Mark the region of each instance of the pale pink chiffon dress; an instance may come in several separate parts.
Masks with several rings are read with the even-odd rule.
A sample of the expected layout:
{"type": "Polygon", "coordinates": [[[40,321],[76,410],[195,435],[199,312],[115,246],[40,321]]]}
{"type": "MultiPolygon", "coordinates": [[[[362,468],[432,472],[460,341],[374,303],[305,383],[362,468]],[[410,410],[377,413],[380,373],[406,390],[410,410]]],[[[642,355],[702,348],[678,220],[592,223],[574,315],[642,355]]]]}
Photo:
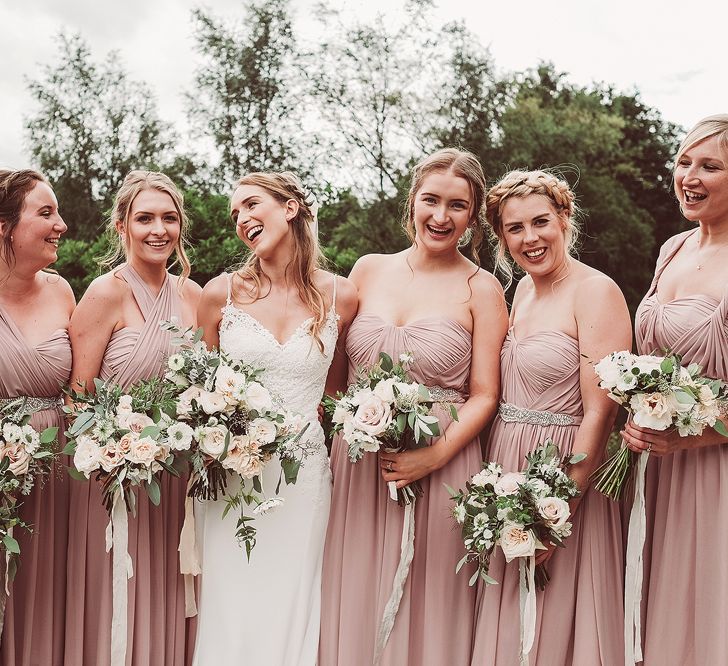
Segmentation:
{"type": "MultiPolygon", "coordinates": [[[[129,518],[129,551],[135,572],[128,585],[128,626],[127,665],[132,666],[183,666],[191,660],[190,629],[184,615],[184,580],[179,571],[177,550],[184,512],[185,480],[163,475],[161,504],[157,507],[151,504],[145,492],[138,493],[137,518],[129,518]]],[[[110,518],[102,504],[99,484],[92,479],[88,482],[73,482],[71,497],[71,521],[69,538],[66,664],[77,666],[104,666],[110,663],[112,604],[112,577],[111,554],[105,552],[105,530],[110,518]]],[[[145,320],[142,330],[127,328],[116,331],[110,339],[102,361],[101,379],[114,381],[126,387],[140,380],[162,375],[170,348],[170,334],[160,329],[159,322],[175,316],[181,319],[181,306],[177,290],[176,277],[169,275],[159,294],[155,295],[131,266],[127,265],[117,271],[128,283],[145,320]]]]}
{"type": "MultiPolygon", "coordinates": [[[[20,564],[7,601],[0,651],[0,664],[7,666],[64,666],[63,654],[65,614],[66,574],[65,567],[69,516],[69,479],[57,468],[43,484],[37,483],[29,496],[19,496],[21,518],[33,526],[33,534],[15,528],[14,535],[21,547],[20,564]]],[[[0,399],[21,396],[51,398],[61,396],[61,386],[68,382],[71,369],[71,349],[66,329],[56,330],[48,339],[30,348],[8,313],[0,306],[0,399]]],[[[32,416],[31,423],[39,431],[54,426],[59,427],[59,447],[64,447],[64,415],[59,407],[38,411],[32,416]]]]}
{"type": "MultiPolygon", "coordinates": [[[[645,551],[645,592],[643,596],[644,630],[643,653],[646,666],[709,665],[728,664],[728,530],[728,445],[716,445],[695,450],[679,451],[671,455],[650,460],[646,479],[647,525],[647,545],[645,551]]],[[[661,273],[695,229],[669,239],[661,250],[653,283],[636,313],[636,336],[639,353],[662,352],[666,349],[681,355],[683,364],[699,363],[706,375],[728,381],[728,284],[720,300],[698,294],[662,303],[656,293],[661,273]]]]}
{"type": "MultiPolygon", "coordinates": [[[[621,523],[618,506],[591,488],[586,493],[573,519],[572,535],[568,538],[564,549],[557,549],[546,565],[551,579],[544,591],[537,591],[537,616],[535,640],[530,655],[530,666],[617,666],[623,663],[623,565],[621,523]]],[[[542,331],[518,340],[511,328],[504,342],[501,357],[502,402],[522,409],[568,415],[573,423],[544,425],[529,423],[526,418],[505,422],[499,413],[494,422],[486,449],[486,459],[501,463],[505,471],[517,471],[525,468],[525,455],[550,437],[565,453],[570,452],[583,415],[579,378],[580,354],[577,340],[560,331],[542,331]]],[[[519,663],[519,565],[516,560],[506,564],[501,550],[495,550],[489,573],[500,584],[480,587],[473,666],[512,666],[519,663]]]]}
{"type": "MultiPolygon", "coordinates": [[[[368,454],[354,465],[349,461],[344,441],[336,438],[331,457],[334,480],[332,503],[324,555],[322,613],[319,666],[365,665],[373,662],[378,630],[400,557],[404,510],[389,498],[376,455],[368,454]]],[[[475,589],[468,586],[469,573],[455,574],[455,567],[463,552],[462,542],[451,517],[451,504],[445,485],[464,487],[465,481],[480,469],[481,451],[477,438],[463,448],[446,466],[422,480],[425,495],[416,501],[414,555],[398,613],[380,664],[387,666],[462,666],[470,662],[476,596],[475,589]]],[[[359,314],[350,327],[346,344],[352,378],[355,367],[375,363],[381,350],[395,357],[406,351],[414,355],[411,377],[429,386],[456,390],[462,403],[467,395],[472,343],[471,334],[456,321],[440,317],[430,317],[402,327],[395,326],[370,313],[359,314]]],[[[439,412],[441,427],[446,428],[450,421],[449,415],[439,412]]]]}

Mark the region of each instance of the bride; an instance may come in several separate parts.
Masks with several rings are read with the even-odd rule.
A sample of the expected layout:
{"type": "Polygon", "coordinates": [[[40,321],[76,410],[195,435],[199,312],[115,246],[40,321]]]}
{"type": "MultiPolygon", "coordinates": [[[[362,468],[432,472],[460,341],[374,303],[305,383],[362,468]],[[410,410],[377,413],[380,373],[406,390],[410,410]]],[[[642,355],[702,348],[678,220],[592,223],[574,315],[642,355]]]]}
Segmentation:
{"type": "MultiPolygon", "coordinates": [[[[291,172],[277,173],[251,173],[240,180],[231,198],[231,216],[237,235],[251,252],[242,268],[209,281],[203,292],[197,316],[207,344],[262,370],[262,383],[282,400],[286,409],[302,415],[311,422],[305,436],[310,445],[295,485],[281,485],[282,506],[256,518],[257,542],[249,560],[235,538],[236,512],[232,510],[223,521],[224,500],[197,505],[197,526],[202,568],[197,642],[193,662],[195,666],[257,664],[268,666],[314,666],[319,637],[322,553],[330,505],[331,476],[317,409],[323,394],[343,389],[346,376],[346,356],[336,338],[343,339],[358,306],[356,287],[347,280],[320,269],[320,255],[315,228],[315,201],[291,172]]],[[[281,468],[272,462],[264,468],[263,488],[274,488],[281,468]]]]}

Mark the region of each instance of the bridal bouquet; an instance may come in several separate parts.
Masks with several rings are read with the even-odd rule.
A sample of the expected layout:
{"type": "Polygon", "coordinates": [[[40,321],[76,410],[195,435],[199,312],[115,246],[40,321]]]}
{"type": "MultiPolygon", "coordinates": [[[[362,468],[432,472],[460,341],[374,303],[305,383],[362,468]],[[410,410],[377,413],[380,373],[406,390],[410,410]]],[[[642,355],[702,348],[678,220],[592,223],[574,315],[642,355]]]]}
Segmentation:
{"type": "Polygon", "coordinates": [[[535,566],[536,549],[545,549],[547,541],[562,548],[565,540],[571,533],[569,500],[580,494],[577,485],[566,473],[568,466],[584,459],[586,454],[576,454],[563,461],[558,448],[550,439],[526,456],[525,471],[504,473],[500,464],[490,462],[466,484],[465,492],[448,489],[454,502],[453,516],[461,527],[466,553],[456,566],[456,574],[467,562],[477,562],[477,569],[468,582],[471,586],[480,578],[487,584],[498,584],[488,574],[491,556],[496,547],[500,547],[508,563],[518,557],[521,601],[521,662],[528,655],[535,636],[536,610],[535,586],[542,589],[549,580],[544,565],[535,566]]]}
{"type": "Polygon", "coordinates": [[[230,358],[217,350],[209,351],[201,340],[202,332],[182,331],[174,324],[165,324],[177,337],[172,341],[180,347],[179,352],[169,357],[166,378],[176,389],[175,412],[177,420],[175,433],[190,450],[192,473],[188,495],[202,500],[213,499],[225,494],[229,473],[241,478],[240,489],[233,494],[227,494],[223,518],[232,507],[241,511],[237,526],[236,536],[245,546],[248,558],[256,542],[256,530],[250,523],[255,518],[244,515],[243,505],[253,506],[252,515],[260,515],[282,504],[284,500],[278,495],[282,481],[291,484],[296,482],[301,464],[308,452],[305,444],[301,439],[309,424],[304,418],[282,408],[260,380],[261,371],[230,358]],[[274,457],[281,465],[274,496],[266,499],[262,482],[264,469],[274,457]]]}
{"type": "MultiPolygon", "coordinates": [[[[650,355],[636,355],[626,351],[610,353],[595,365],[595,370],[600,379],[600,386],[608,391],[609,397],[627,409],[636,425],[657,430],[665,430],[671,427],[676,427],[680,436],[700,435],[707,426],[712,427],[721,434],[728,436],[725,426],[719,419],[722,410],[728,402],[728,386],[722,381],[701,376],[701,367],[695,363],[682,368],[680,356],[674,354],[663,357],[650,355]]],[[[625,484],[634,466],[635,456],[623,443],[616,453],[594,472],[595,487],[601,492],[615,500],[620,498],[625,484]]]]}
{"type": "Polygon", "coordinates": [[[11,580],[14,574],[16,562],[14,557],[20,554],[19,545],[12,533],[14,527],[21,527],[30,530],[31,526],[22,521],[18,512],[17,495],[28,495],[36,483],[51,472],[58,427],[51,427],[39,432],[30,425],[31,414],[26,410],[23,398],[10,403],[0,411],[0,551],[5,551],[9,559],[8,575],[11,580]]]}
{"type": "MultiPolygon", "coordinates": [[[[338,400],[325,399],[325,409],[331,416],[333,433],[343,433],[351,462],[358,462],[366,452],[375,453],[381,449],[396,451],[426,446],[428,438],[440,435],[438,418],[431,413],[432,406],[436,403],[427,387],[410,379],[407,370],[413,359],[410,354],[401,354],[396,365],[388,354],[381,352],[377,363],[367,369],[360,371],[357,379],[338,400]]],[[[416,497],[422,495],[422,488],[418,481],[398,490],[390,483],[390,495],[402,504],[408,504],[416,497]]],[[[454,406],[450,405],[451,417],[457,421],[457,413],[454,406]]]]}
{"type": "Polygon", "coordinates": [[[122,499],[127,509],[136,515],[136,497],[132,487],[144,487],[153,505],[159,505],[161,499],[160,474],[165,471],[175,476],[180,476],[174,466],[175,458],[190,445],[176,436],[175,423],[169,415],[173,407],[172,394],[165,382],[158,378],[139,382],[126,391],[116,384],[94,379],[95,393],[70,391],[74,406],[64,408],[74,420],[67,433],[68,443],[63,452],[73,456],[74,470],[70,470],[71,475],[81,480],[90,478],[92,473],[101,484],[103,503],[110,516],[117,498],[122,499]]]}

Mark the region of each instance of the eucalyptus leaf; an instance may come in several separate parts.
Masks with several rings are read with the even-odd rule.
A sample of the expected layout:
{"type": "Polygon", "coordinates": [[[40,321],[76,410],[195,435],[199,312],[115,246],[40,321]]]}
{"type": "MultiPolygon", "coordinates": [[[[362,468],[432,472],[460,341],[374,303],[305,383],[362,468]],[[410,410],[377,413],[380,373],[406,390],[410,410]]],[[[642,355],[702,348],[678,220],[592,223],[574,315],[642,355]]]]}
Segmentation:
{"type": "Polygon", "coordinates": [[[587,458],[587,454],[583,452],[573,454],[570,458],[568,462],[573,465],[578,463],[582,461],[587,458]]]}
{"type": "Polygon", "coordinates": [[[49,427],[42,431],[40,435],[40,440],[41,444],[47,444],[54,441],[57,437],[58,427],[49,427]]]}
{"type": "Polygon", "coordinates": [[[20,553],[20,547],[17,541],[11,535],[7,534],[3,538],[3,543],[5,548],[9,553],[18,554],[20,553]]]}
{"type": "Polygon", "coordinates": [[[713,427],[716,432],[724,437],[728,437],[728,430],[724,422],[720,420],[716,420],[716,421],[713,427]]]}
{"type": "Polygon", "coordinates": [[[69,475],[72,479],[80,481],[84,481],[84,482],[89,480],[85,475],[73,467],[68,467],[67,471],[69,475]]]}
{"type": "Polygon", "coordinates": [[[161,432],[161,427],[154,425],[144,427],[139,434],[139,439],[149,437],[156,440],[159,436],[161,432]]]}
{"type": "Polygon", "coordinates": [[[146,489],[149,496],[150,500],[155,506],[159,506],[161,499],[161,490],[156,478],[152,478],[152,480],[147,484],[146,489]]]}
{"type": "Polygon", "coordinates": [[[456,575],[460,571],[463,566],[467,563],[468,559],[468,554],[466,554],[459,560],[456,566],[456,575]]]}

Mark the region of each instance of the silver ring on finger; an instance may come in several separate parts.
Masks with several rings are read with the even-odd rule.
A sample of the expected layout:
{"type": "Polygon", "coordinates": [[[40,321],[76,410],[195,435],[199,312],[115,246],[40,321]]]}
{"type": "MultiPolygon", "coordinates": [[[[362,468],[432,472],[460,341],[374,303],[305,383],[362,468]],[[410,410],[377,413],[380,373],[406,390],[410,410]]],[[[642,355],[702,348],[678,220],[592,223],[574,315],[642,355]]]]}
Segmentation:
{"type": "Polygon", "coordinates": [[[386,468],[388,472],[392,472],[393,470],[393,463],[390,459],[390,461],[388,461],[387,468],[386,468]]]}
{"type": "Polygon", "coordinates": [[[653,443],[651,442],[649,442],[646,450],[649,455],[651,452],[653,443]]]}

